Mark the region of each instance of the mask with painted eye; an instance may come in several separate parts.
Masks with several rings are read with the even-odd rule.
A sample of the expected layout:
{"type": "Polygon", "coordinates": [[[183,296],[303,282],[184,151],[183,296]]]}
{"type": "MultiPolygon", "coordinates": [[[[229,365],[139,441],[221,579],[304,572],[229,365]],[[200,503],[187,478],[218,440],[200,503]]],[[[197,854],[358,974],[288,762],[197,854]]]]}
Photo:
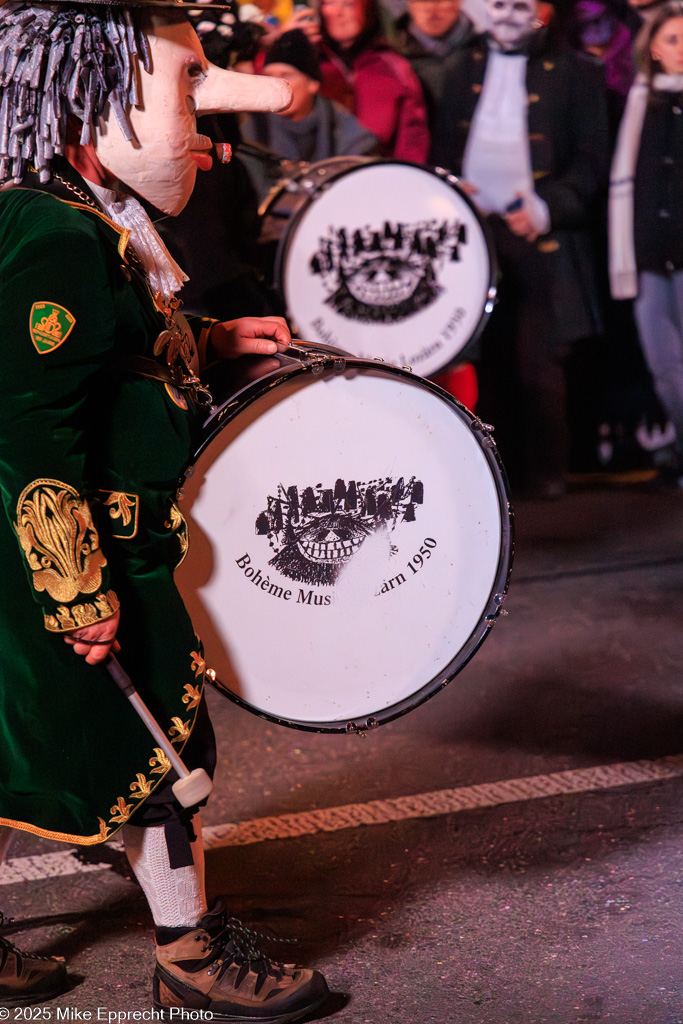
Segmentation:
{"type": "Polygon", "coordinates": [[[533,0],[486,0],[486,6],[489,32],[500,46],[504,49],[514,49],[535,29],[537,17],[537,3],[533,0]]]}
{"type": "Polygon", "coordinates": [[[206,60],[196,33],[189,22],[154,13],[145,27],[152,56],[152,72],[140,72],[141,102],[130,108],[129,115],[132,138],[125,137],[110,105],[106,108],[95,133],[94,144],[102,166],[164,213],[178,214],[185,206],[192,192],[198,167],[207,170],[211,165],[212,141],[196,131],[196,116],[224,111],[277,111],[287,106],[292,95],[288,85],[279,79],[243,74],[219,68],[206,60]]]}

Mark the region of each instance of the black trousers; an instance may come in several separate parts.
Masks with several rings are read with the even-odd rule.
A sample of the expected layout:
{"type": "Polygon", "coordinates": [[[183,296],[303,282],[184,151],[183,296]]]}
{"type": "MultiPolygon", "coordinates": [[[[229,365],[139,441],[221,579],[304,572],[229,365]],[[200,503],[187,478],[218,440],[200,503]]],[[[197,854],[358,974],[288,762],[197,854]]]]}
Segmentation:
{"type": "Polygon", "coordinates": [[[552,299],[552,262],[538,247],[512,234],[501,219],[492,217],[490,223],[493,230],[501,274],[497,304],[481,340],[479,372],[480,398],[478,410],[482,418],[494,425],[498,445],[513,487],[525,486],[531,489],[562,477],[568,467],[569,445],[565,367],[569,346],[558,344],[559,331],[552,299]]]}

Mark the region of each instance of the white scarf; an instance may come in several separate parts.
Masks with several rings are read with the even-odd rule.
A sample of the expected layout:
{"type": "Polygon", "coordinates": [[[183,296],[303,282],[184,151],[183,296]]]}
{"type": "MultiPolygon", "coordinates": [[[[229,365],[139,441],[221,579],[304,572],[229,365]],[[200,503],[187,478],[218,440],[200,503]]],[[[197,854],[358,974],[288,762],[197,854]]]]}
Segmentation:
{"type": "Polygon", "coordinates": [[[88,181],[88,186],[94,194],[108,217],[119,226],[130,231],[131,242],[146,272],[153,294],[160,291],[164,300],[168,302],[189,278],[172,257],[143,207],[134,197],[123,192],[111,190],[88,181]]]}
{"type": "MultiPolygon", "coordinates": [[[[650,92],[650,88],[646,76],[639,74],[629,92],[623,117],[620,126],[611,170],[609,196],[609,271],[611,294],[614,299],[626,299],[635,297],[638,292],[638,279],[635,254],[633,197],[635,175],[644,121],[650,92]]],[[[683,75],[656,74],[652,82],[652,88],[658,91],[683,92],[683,75]]]]}

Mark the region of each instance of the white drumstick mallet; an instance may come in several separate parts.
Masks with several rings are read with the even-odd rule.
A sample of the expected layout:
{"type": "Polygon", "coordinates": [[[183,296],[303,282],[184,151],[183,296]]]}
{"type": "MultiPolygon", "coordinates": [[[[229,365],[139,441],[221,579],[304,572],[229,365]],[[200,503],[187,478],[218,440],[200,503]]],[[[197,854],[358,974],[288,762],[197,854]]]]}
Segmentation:
{"type": "Polygon", "coordinates": [[[167,757],[179,777],[172,787],[175,797],[183,807],[191,807],[208,797],[214,787],[212,781],[204,769],[197,768],[189,772],[148,708],[137,692],[133,683],[114,655],[110,653],[105,662],[107,669],[117,685],[128,699],[147,728],[167,757]]]}

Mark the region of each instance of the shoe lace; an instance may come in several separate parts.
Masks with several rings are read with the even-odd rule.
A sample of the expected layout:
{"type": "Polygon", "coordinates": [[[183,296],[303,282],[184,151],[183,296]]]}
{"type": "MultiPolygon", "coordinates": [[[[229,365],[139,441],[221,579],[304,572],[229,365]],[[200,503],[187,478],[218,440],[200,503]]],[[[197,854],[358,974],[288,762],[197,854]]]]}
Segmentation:
{"type": "MultiPolygon", "coordinates": [[[[46,961],[53,961],[56,959],[49,955],[42,955],[27,951],[18,949],[15,945],[5,938],[0,936],[0,956],[3,964],[9,953],[13,953],[20,958],[25,960],[46,961]]],[[[3,919],[0,923],[1,924],[8,919],[3,919]]]]}
{"type": "Polygon", "coordinates": [[[288,944],[297,943],[297,939],[282,939],[262,934],[251,929],[238,918],[232,916],[226,922],[222,930],[210,940],[209,945],[216,958],[212,966],[216,968],[219,978],[233,963],[243,969],[245,974],[251,970],[259,976],[258,988],[269,974],[279,979],[284,975],[284,965],[273,960],[258,947],[258,940],[288,944]]]}

